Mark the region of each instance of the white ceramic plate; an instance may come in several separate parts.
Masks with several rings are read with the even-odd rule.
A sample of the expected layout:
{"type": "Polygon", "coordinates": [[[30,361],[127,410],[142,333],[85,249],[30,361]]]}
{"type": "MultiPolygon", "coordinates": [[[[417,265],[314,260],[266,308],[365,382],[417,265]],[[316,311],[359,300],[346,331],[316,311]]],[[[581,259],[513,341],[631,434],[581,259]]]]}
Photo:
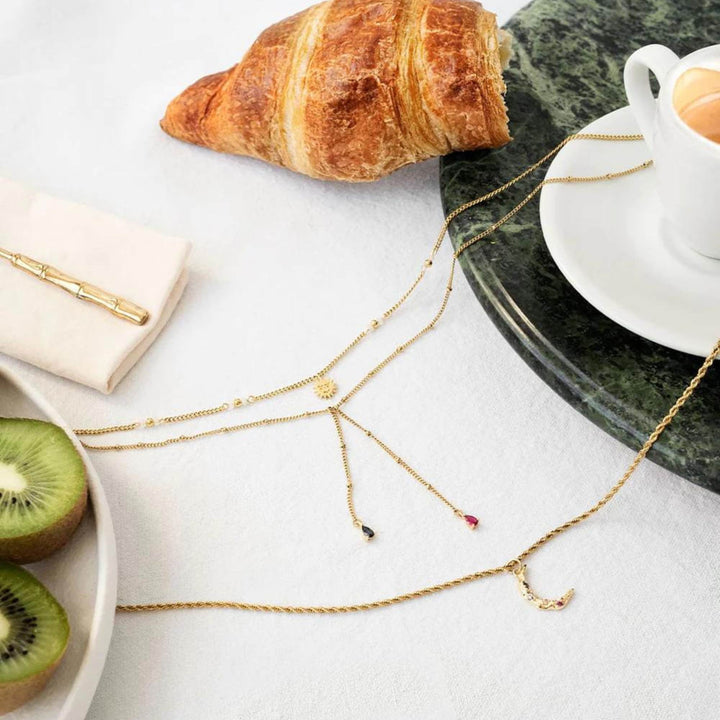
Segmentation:
{"type": "Polygon", "coordinates": [[[74,441],[83,458],[87,470],[90,500],[89,508],[76,533],[66,547],[46,560],[27,566],[50,590],[67,611],[71,628],[70,643],[63,661],[45,689],[31,702],[5,717],[11,720],[82,720],[86,714],[95,692],[105,662],[114,622],[117,584],[117,566],[115,542],[109,510],[102,487],[86,453],[76,441],[59,414],[48,402],[8,370],[0,367],[0,417],[28,417],[47,420],[63,427],[74,441]]]}
{"type": "MultiPolygon", "coordinates": [[[[700,356],[706,356],[720,335],[720,261],[707,258],[668,239],[662,231],[660,202],[655,190],[655,169],[649,168],[630,176],[605,182],[549,185],[542,189],[540,203],[540,218],[547,246],[559,269],[578,292],[602,313],[634,333],[671,348],[700,356]]],[[[644,142],[610,142],[577,140],[570,143],[558,154],[548,170],[548,177],[575,175],[596,175],[631,167],[649,159],[650,153],[644,142]]],[[[592,133],[639,133],[630,109],[626,107],[598,119],[582,131],[592,133]]]]}

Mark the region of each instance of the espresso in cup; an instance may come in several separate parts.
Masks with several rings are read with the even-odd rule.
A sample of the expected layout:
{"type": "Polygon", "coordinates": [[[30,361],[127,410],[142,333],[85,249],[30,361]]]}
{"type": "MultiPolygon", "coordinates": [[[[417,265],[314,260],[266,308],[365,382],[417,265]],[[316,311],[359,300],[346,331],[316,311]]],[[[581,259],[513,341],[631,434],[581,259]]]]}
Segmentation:
{"type": "Polygon", "coordinates": [[[720,70],[700,67],[695,67],[687,70],[680,75],[676,83],[673,94],[673,104],[679,116],[688,126],[701,135],[714,142],[720,143],[720,70]]]}

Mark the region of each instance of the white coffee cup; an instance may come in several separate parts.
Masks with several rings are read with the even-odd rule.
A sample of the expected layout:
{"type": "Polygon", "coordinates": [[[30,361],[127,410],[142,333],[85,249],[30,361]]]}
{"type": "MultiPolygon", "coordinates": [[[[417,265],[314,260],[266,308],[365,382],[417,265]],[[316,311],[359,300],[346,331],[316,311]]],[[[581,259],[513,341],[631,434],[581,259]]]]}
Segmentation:
{"type": "Polygon", "coordinates": [[[689,127],[680,117],[673,104],[673,92],[678,79],[688,68],[705,67],[720,69],[720,44],[704,48],[681,59],[669,49],[661,45],[648,45],[634,52],[625,64],[624,79],[628,101],[651,153],[655,165],[659,193],[664,215],[664,228],[673,240],[682,242],[705,256],[720,259],[720,144],[708,139],[689,127]],[[660,91],[656,102],[651,89],[649,71],[654,73],[660,84],[660,91]]]}

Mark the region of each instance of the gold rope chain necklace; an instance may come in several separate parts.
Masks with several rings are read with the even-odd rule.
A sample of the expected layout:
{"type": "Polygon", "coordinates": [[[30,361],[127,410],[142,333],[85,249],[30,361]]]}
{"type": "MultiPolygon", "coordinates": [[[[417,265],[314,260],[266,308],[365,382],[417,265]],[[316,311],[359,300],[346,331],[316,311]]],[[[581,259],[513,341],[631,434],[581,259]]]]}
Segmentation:
{"type": "MultiPolygon", "coordinates": [[[[507,563],[412,592],[373,602],[335,606],[297,606],[258,604],[229,601],[208,601],[123,605],[116,607],[121,612],[132,612],[208,608],[226,608],[267,612],[296,613],[341,613],[372,609],[395,604],[434,593],[489,576],[510,573],[515,576],[521,594],[539,609],[559,610],[565,607],[573,594],[572,589],[558,599],[545,599],[534,593],[525,578],[526,567],[523,561],[551,539],[592,516],[615,496],[635,471],[657,440],[698,386],[720,352],[719,340],[690,383],[647,439],[620,480],[591,508],[551,530],[507,563]]],[[[339,440],[343,465],[347,481],[347,505],[353,524],[361,529],[366,539],[371,539],[375,533],[359,519],[355,511],[352,496],[353,487],[341,419],[360,430],[373,440],[416,480],[445,504],[473,530],[479,522],[476,517],[464,514],[369,430],[363,427],[340,408],[357,393],[381,370],[435,326],[445,312],[450,296],[457,259],[468,248],[489,235],[515,215],[546,185],[556,183],[591,182],[619,178],[642,170],[653,164],[648,161],[625,170],[597,176],[546,178],[536,185],[526,197],[498,221],[465,242],[453,254],[448,281],[440,307],[429,323],[372,369],[336,404],[323,409],[218,428],[191,435],[182,435],[155,442],[143,442],[113,445],[86,445],[89,449],[111,451],[156,448],[231,432],[294,421],[326,414],[331,417],[339,440]]],[[[213,408],[123,425],[77,430],[78,435],[99,435],[179,422],[214,414],[286,393],[314,382],[317,396],[326,399],[333,397],[337,386],[326,374],[371,332],[379,327],[381,321],[373,320],[368,328],[361,333],[318,373],[291,384],[263,394],[233,401],[213,408]]],[[[382,317],[387,320],[406,301],[420,283],[438,251],[450,223],[461,213],[498,195],[537,169],[572,140],[635,141],[643,139],[641,135],[575,134],[568,137],[542,158],[516,177],[493,191],[462,205],[447,216],[429,257],[411,286],[382,317]]]]}

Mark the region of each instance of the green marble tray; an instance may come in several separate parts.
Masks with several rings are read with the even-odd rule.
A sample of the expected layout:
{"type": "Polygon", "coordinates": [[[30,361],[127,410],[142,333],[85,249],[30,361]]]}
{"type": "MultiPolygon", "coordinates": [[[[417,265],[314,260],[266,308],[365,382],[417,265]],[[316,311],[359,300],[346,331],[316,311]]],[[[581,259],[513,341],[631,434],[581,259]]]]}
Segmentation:
{"type": "MultiPolygon", "coordinates": [[[[601,115],[626,104],[622,80],[623,61],[636,48],[652,42],[666,44],[681,55],[720,41],[720,0],[536,0],[506,25],[515,37],[515,57],[505,76],[513,142],[501,150],[456,154],[443,158],[440,170],[442,201],[446,212],[513,177],[565,137],[601,115]]],[[[555,266],[544,244],[535,202],[491,237],[493,241],[475,245],[462,255],[461,265],[480,302],[504,336],[540,377],[584,415],[629,447],[638,448],[695,373],[702,359],[664,348],[632,334],[600,314],[578,295],[555,266]]],[[[720,493],[720,366],[713,371],[651,453],[650,459],[695,483],[720,493]]],[[[456,247],[516,204],[527,193],[537,176],[490,204],[467,212],[453,223],[449,233],[456,247]]],[[[720,311],[718,307],[718,333],[720,337],[720,311]]]]}

